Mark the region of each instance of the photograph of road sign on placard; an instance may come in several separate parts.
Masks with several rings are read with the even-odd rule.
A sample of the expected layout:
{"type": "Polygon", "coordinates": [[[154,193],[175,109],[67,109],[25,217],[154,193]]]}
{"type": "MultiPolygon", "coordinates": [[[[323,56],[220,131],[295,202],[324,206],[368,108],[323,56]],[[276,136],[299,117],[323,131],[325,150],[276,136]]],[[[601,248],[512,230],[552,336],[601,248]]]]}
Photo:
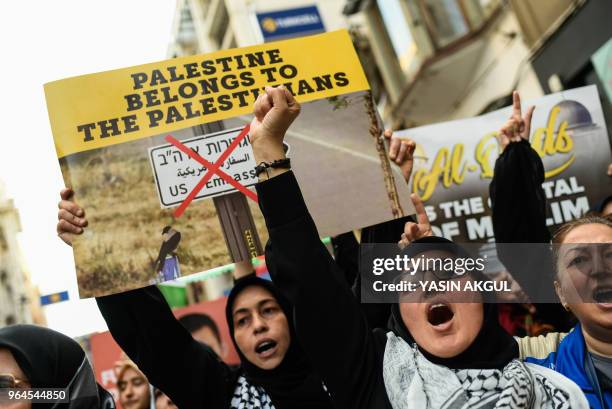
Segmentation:
{"type": "Polygon", "coordinates": [[[182,57],[158,63],[66,79],[45,85],[45,90],[54,139],[65,184],[75,190],[75,201],[85,210],[88,224],[84,234],[74,237],[73,248],[80,296],[84,298],[121,292],[177,278],[260,255],[268,238],[253,186],[255,164],[247,136],[254,102],[266,85],[285,85],[302,105],[301,113],[286,134],[292,168],[300,182],[304,198],[322,236],[335,235],[413,213],[407,186],[398,170],[388,164],[381,126],[365,77],[347,31],[341,31],[199,56],[182,57]],[[279,73],[273,82],[268,75],[279,73]]]}
{"type": "MultiPolygon", "coordinates": [[[[180,205],[195,187],[208,170],[205,166],[196,163],[172,144],[166,144],[149,149],[149,155],[162,207],[168,208],[180,205]]],[[[221,167],[222,170],[246,188],[257,184],[257,177],[254,169],[256,165],[253,157],[248,138],[244,138],[221,167]]],[[[211,162],[216,162],[244,128],[237,128],[206,135],[201,135],[194,138],[182,141],[184,145],[206,158],[211,162]]],[[[210,179],[195,197],[194,200],[216,197],[237,190],[218,175],[213,175],[210,179]]]]}

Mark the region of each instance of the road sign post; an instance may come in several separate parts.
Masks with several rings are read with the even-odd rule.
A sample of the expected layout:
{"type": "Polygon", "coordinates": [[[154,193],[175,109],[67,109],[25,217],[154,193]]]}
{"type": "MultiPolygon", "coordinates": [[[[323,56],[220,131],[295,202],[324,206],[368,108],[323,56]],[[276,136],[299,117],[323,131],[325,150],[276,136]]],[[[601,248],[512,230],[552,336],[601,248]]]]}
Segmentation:
{"type": "MultiPolygon", "coordinates": [[[[222,196],[214,197],[213,199],[230,256],[233,262],[237,262],[250,259],[263,253],[263,248],[245,195],[239,192],[234,192],[222,196]]],[[[193,128],[196,134],[207,134],[222,131],[224,127],[222,120],[210,123],[200,125],[193,128]]]]}

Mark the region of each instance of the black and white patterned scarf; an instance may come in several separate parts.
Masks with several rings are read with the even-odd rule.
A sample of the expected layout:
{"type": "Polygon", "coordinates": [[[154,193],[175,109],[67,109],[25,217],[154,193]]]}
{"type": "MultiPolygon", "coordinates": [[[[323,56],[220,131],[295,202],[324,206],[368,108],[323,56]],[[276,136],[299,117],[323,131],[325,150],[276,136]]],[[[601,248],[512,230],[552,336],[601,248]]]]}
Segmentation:
{"type": "Polygon", "coordinates": [[[240,376],[237,381],[236,387],[233,394],[230,407],[233,409],[274,409],[274,406],[269,397],[263,388],[258,386],[250,385],[244,376],[240,376]]]}
{"type": "Polygon", "coordinates": [[[411,409],[416,408],[439,409],[485,409],[540,408],[551,409],[588,408],[588,403],[579,387],[564,376],[546,368],[524,363],[516,359],[507,364],[502,370],[494,369],[467,369],[453,370],[443,366],[434,364],[425,358],[416,346],[411,346],[402,339],[389,332],[387,336],[387,343],[384,356],[383,373],[386,390],[393,409],[411,409]]]}

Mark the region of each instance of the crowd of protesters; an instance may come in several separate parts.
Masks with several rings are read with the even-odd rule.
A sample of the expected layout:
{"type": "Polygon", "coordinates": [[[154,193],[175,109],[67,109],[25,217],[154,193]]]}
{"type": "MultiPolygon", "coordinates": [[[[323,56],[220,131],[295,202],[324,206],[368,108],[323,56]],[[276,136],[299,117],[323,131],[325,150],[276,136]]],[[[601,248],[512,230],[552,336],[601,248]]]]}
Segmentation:
{"type": "MultiPolygon", "coordinates": [[[[237,367],[223,362],[227,349],[214,322],[206,315],[190,315],[177,320],[157,287],[153,286],[95,299],[112,335],[129,358],[116,367],[120,403],[125,409],[166,408],[396,408],[612,408],[612,303],[605,297],[595,302],[577,302],[569,290],[588,287],[587,276],[605,276],[612,271],[612,248],[601,253],[590,247],[555,247],[550,250],[548,268],[530,272],[528,259],[537,255],[526,252],[520,263],[498,248],[499,257],[515,280],[539,274],[548,287],[541,290],[558,297],[559,303],[504,306],[491,302],[488,294],[476,294],[472,302],[447,302],[442,294],[422,294],[419,302],[383,304],[360,304],[361,279],[358,270],[358,242],[353,232],[333,238],[333,256],[321,241],[283,148],[283,137],[300,111],[300,105],[285,87],[269,88],[256,100],[250,136],[256,162],[262,164],[256,191],[269,234],[265,257],[272,282],[250,274],[236,279],[227,300],[225,313],[230,335],[241,362],[237,367]],[[508,317],[516,308],[540,323],[539,329],[509,330],[508,317]]],[[[519,96],[515,92],[512,115],[499,132],[500,153],[490,187],[495,239],[503,243],[612,244],[612,196],[602,199],[586,217],[564,224],[552,235],[546,225],[546,204],[541,185],[545,177],[541,159],[528,143],[533,106],[523,116],[519,96]]],[[[93,371],[78,343],[49,329],[19,325],[0,329],[0,387],[58,387],[70,390],[70,402],[47,407],[113,408],[113,398],[95,382],[93,371]]],[[[412,257],[459,257],[465,250],[458,245],[434,234],[420,198],[412,194],[416,215],[362,229],[360,243],[396,243],[403,253],[412,257]]],[[[69,188],[61,192],[58,234],[69,245],[74,234],[82,234],[87,225],[85,210],[78,206],[69,188]]],[[[389,159],[399,166],[406,181],[410,180],[415,142],[393,138],[390,132],[384,132],[389,142],[389,159]]],[[[467,273],[458,280],[489,280],[478,273],[467,273]]],[[[612,293],[612,280],[605,290],[612,293]]]]}

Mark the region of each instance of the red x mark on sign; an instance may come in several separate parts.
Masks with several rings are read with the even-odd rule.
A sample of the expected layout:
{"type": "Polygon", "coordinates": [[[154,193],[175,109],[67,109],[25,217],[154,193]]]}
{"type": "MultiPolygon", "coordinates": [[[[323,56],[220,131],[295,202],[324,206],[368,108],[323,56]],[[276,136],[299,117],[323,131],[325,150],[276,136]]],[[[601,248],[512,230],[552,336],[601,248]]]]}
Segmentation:
{"type": "Polygon", "coordinates": [[[216,174],[251,199],[258,203],[257,195],[246,187],[239,183],[232,177],[220,169],[220,168],[231,154],[238,146],[247,135],[251,126],[247,124],[236,138],[232,142],[215,163],[211,163],[170,135],[166,135],[165,139],[181,151],[204,166],[208,170],[204,177],[199,182],[175,211],[174,216],[178,218],[182,215],[187,207],[209,180],[216,174]]]}

